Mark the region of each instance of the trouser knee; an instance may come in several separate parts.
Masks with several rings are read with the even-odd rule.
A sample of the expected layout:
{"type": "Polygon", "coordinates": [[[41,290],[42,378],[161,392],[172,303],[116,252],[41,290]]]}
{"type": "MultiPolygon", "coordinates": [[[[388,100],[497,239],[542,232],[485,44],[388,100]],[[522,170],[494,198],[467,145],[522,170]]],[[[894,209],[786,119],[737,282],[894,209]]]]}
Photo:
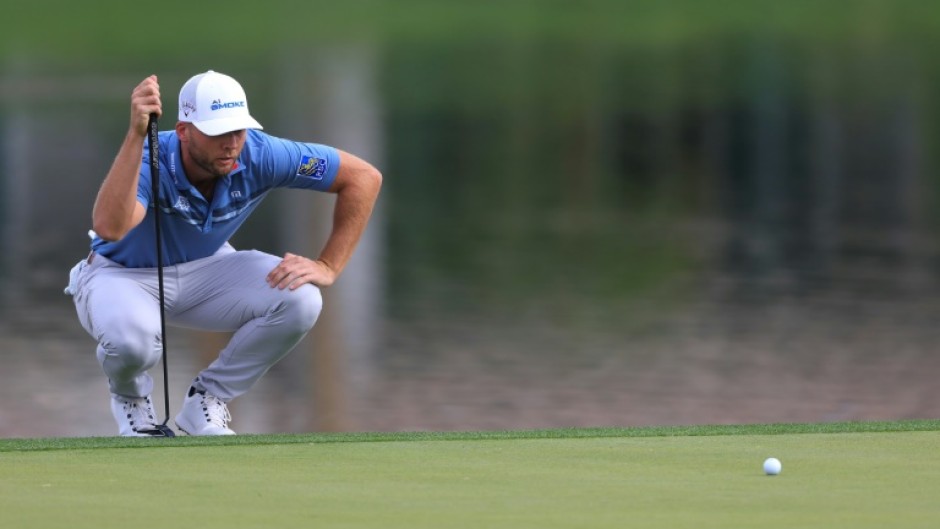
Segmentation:
{"type": "Polygon", "coordinates": [[[285,298],[280,315],[281,323],[285,329],[297,333],[305,334],[314,326],[320,314],[322,307],[322,299],[320,289],[313,285],[307,284],[289,293],[285,298]]]}
{"type": "Polygon", "coordinates": [[[132,378],[156,365],[160,360],[162,351],[159,330],[126,325],[111,331],[100,341],[98,352],[99,359],[112,378],[128,379],[132,378]]]}

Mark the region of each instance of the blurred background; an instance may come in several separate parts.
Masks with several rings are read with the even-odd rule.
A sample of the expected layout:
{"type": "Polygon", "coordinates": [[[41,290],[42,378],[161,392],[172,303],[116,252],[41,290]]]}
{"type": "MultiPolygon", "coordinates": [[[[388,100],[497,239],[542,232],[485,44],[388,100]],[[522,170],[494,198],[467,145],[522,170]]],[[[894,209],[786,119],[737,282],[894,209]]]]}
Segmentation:
{"type": "MultiPolygon", "coordinates": [[[[333,145],[371,160],[386,176],[379,208],[348,270],[325,295],[326,307],[315,331],[249,393],[231,404],[234,430],[244,433],[327,431],[455,430],[935,418],[940,416],[940,302],[940,174],[940,64],[934,55],[940,30],[940,6],[922,1],[601,0],[401,1],[290,1],[208,3],[35,0],[6,8],[0,30],[0,437],[114,435],[105,380],[64,288],[70,267],[87,253],[93,199],[127,129],[130,91],[145,75],[158,74],[164,98],[163,130],[174,126],[179,86],[190,76],[211,68],[234,76],[246,87],[253,115],[274,135],[333,145]]],[[[279,189],[232,240],[236,247],[315,255],[329,227],[331,196],[279,189]]],[[[168,329],[173,415],[191,378],[218,353],[227,336],[168,329]]],[[[162,417],[162,389],[154,396],[162,417]]]]}

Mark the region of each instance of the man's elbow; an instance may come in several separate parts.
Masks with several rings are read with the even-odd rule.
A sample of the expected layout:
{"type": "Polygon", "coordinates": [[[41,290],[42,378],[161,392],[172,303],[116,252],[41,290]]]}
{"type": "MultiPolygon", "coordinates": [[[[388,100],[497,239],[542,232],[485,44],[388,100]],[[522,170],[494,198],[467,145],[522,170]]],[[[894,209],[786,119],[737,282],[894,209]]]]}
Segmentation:
{"type": "Polygon", "coordinates": [[[378,196],[383,180],[383,175],[379,170],[370,165],[366,165],[360,168],[354,173],[354,177],[346,181],[343,186],[335,190],[340,193],[345,192],[344,187],[352,195],[356,195],[374,201],[378,196]]]}
{"type": "Polygon", "coordinates": [[[374,189],[375,193],[377,194],[382,184],[383,180],[383,176],[381,172],[374,167],[370,166],[365,179],[369,182],[370,187],[374,189]]]}
{"type": "Polygon", "coordinates": [[[110,242],[115,242],[120,240],[127,234],[128,230],[115,225],[114,223],[97,220],[94,220],[92,228],[100,239],[110,242]]]}

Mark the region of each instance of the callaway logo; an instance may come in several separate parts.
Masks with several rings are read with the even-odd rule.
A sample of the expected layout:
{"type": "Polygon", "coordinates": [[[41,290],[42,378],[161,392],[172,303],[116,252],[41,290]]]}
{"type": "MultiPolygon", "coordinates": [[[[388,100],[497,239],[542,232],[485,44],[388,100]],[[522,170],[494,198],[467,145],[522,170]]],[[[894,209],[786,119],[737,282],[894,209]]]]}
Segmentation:
{"type": "Polygon", "coordinates": [[[188,117],[190,113],[195,113],[196,109],[195,103],[191,101],[184,101],[182,104],[182,109],[184,116],[188,117]]]}
{"type": "Polygon", "coordinates": [[[246,106],[245,101],[241,101],[223,102],[219,99],[213,101],[210,107],[212,111],[223,109],[233,108],[244,107],[246,106]]]}

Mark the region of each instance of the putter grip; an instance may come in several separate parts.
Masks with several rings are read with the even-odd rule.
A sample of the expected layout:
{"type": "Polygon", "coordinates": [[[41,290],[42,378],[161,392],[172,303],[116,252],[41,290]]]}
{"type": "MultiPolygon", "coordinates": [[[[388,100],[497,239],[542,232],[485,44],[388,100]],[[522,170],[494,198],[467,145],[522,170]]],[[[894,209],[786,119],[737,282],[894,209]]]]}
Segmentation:
{"type": "Polygon", "coordinates": [[[148,125],[149,150],[151,169],[158,167],[158,118],[156,114],[150,114],[148,125]]]}
{"type": "MultiPolygon", "coordinates": [[[[159,201],[159,163],[158,156],[159,152],[158,127],[158,118],[157,114],[153,113],[149,115],[148,127],[149,151],[151,178],[151,182],[153,206],[156,208],[159,201]]],[[[157,233],[159,240],[159,225],[157,233]]]]}

